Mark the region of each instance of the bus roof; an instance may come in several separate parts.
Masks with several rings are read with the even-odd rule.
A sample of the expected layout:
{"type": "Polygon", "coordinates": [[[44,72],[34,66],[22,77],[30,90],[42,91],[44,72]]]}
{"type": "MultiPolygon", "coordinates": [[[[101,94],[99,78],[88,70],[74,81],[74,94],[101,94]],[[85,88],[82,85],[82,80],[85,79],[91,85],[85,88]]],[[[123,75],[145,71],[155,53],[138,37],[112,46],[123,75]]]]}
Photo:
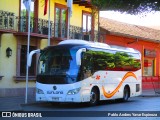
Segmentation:
{"type": "Polygon", "coordinates": [[[109,45],[104,43],[96,42],[82,40],[74,39],[67,39],[69,40],[65,40],[59,43],[58,45],[67,45],[65,44],[72,45],[70,44],[75,45],[73,44],[78,45],[83,45],[92,47],[96,48],[107,49],[115,50],[120,51],[118,50],[129,52],[136,53],[140,53],[140,52],[132,48],[119,46],[115,45],[109,45]]]}

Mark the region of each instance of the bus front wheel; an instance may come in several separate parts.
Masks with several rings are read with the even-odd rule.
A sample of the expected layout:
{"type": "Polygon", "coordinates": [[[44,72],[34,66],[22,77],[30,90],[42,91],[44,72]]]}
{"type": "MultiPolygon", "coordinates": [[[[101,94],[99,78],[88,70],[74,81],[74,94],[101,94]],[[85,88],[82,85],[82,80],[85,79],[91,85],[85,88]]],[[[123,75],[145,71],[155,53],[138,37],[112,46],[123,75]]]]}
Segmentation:
{"type": "Polygon", "coordinates": [[[94,88],[93,88],[90,93],[90,105],[93,106],[97,104],[98,104],[99,100],[99,94],[98,89],[94,88]]]}

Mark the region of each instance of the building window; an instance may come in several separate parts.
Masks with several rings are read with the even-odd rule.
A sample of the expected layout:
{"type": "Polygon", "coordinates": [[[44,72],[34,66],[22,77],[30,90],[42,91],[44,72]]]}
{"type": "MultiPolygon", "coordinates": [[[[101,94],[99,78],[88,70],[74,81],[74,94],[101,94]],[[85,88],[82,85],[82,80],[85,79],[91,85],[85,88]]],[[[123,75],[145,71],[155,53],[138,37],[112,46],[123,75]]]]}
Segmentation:
{"type": "MultiPolygon", "coordinates": [[[[23,0],[19,0],[21,1],[20,8],[20,32],[27,32],[28,28],[27,29],[28,19],[28,13],[23,3],[23,0]]],[[[30,10],[31,23],[30,21],[31,32],[33,32],[34,20],[35,15],[37,18],[37,14],[35,14],[35,9],[37,9],[37,5],[36,7],[38,0],[36,0],[34,3],[34,0],[31,0],[31,12],[30,10]]]]}
{"type": "Polygon", "coordinates": [[[91,27],[92,21],[91,13],[85,12],[83,10],[83,31],[84,33],[89,32],[91,31],[91,27]]]}
{"type": "MultiPolygon", "coordinates": [[[[26,70],[27,56],[27,45],[23,45],[21,46],[20,55],[20,76],[25,76],[26,74],[26,70]]],[[[32,76],[36,75],[36,55],[33,55],[31,67],[29,67],[29,75],[32,76]]],[[[37,48],[34,46],[30,46],[30,51],[34,50],[37,48]]]]}
{"type": "Polygon", "coordinates": [[[67,7],[63,5],[59,4],[56,3],[55,6],[55,37],[59,37],[63,38],[67,37],[67,15],[68,11],[67,13],[67,7]]]}
{"type": "Polygon", "coordinates": [[[144,67],[143,76],[154,76],[154,66],[155,68],[154,63],[154,59],[145,59],[144,62],[144,67]]]}

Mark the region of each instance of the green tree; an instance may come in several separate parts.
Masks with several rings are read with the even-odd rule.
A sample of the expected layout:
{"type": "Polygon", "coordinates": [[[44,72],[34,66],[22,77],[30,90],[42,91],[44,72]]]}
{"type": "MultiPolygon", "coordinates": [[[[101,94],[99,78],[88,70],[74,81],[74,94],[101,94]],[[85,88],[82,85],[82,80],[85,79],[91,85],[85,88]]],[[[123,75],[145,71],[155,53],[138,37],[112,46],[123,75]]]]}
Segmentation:
{"type": "Polygon", "coordinates": [[[134,56],[127,54],[129,53],[122,52],[118,52],[114,53],[101,51],[87,51],[86,53],[85,51],[83,58],[83,62],[84,70],[88,70],[93,69],[96,71],[97,70],[114,70],[122,68],[124,70],[131,70],[140,68],[140,62],[136,60],[136,59],[132,57],[134,56]]]}
{"type": "MultiPolygon", "coordinates": [[[[136,14],[149,12],[153,11],[157,11],[160,10],[160,0],[91,0],[91,4],[94,6],[91,7],[92,11],[92,16],[94,19],[98,19],[98,16],[100,9],[101,11],[106,10],[110,10],[114,11],[125,12],[129,14],[136,14]]],[[[94,41],[94,39],[95,35],[94,37],[93,35],[91,36],[94,41]]],[[[94,30],[94,25],[92,25],[93,28],[92,29],[94,30]]],[[[100,36],[98,34],[98,40],[100,36]]],[[[98,22],[94,24],[99,24],[98,22]]],[[[98,31],[99,33],[99,28],[98,31]]]]}
{"type": "Polygon", "coordinates": [[[131,14],[136,14],[144,12],[156,11],[160,10],[160,0],[91,0],[91,4],[95,6],[96,9],[103,10],[110,10],[124,12],[131,14]]]}

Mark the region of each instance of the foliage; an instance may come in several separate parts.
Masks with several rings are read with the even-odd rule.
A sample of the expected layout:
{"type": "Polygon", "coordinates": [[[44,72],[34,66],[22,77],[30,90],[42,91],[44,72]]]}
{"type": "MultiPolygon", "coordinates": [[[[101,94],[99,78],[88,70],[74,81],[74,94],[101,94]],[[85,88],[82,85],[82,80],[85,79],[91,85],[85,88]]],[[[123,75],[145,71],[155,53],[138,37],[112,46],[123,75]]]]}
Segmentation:
{"type": "Polygon", "coordinates": [[[101,51],[88,51],[84,54],[83,59],[83,63],[84,69],[89,70],[89,69],[100,70],[120,70],[125,71],[136,70],[140,68],[140,62],[136,60],[133,56],[128,54],[124,52],[118,52],[114,53],[101,51]]]}
{"type": "Polygon", "coordinates": [[[110,10],[124,12],[131,14],[136,14],[144,12],[156,11],[160,10],[160,1],[158,0],[91,0],[91,4],[95,6],[99,9],[102,10],[110,10]]]}
{"type": "MultiPolygon", "coordinates": [[[[21,10],[21,16],[25,17],[29,15],[27,15],[27,11],[28,10],[25,9],[21,10]]],[[[34,12],[32,10],[30,13],[31,18],[35,17],[34,16],[34,12]]]]}

